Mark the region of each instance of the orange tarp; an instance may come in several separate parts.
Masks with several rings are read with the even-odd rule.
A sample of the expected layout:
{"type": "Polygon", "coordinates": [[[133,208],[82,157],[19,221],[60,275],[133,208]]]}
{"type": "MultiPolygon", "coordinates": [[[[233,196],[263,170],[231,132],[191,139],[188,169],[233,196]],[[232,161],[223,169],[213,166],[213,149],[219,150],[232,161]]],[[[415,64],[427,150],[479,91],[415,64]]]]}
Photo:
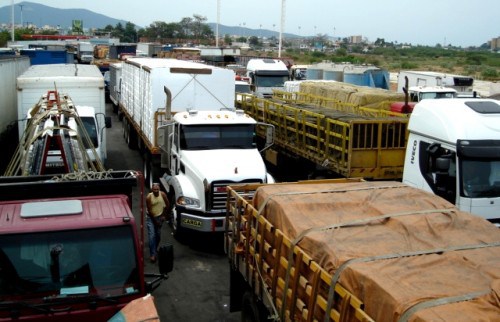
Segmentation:
{"type": "Polygon", "coordinates": [[[266,185],[257,190],[253,201],[256,209],[262,209],[262,215],[292,240],[297,240],[300,247],[331,274],[340,273],[339,282],[365,304],[364,310],[377,321],[398,321],[406,313],[409,321],[500,321],[500,230],[486,220],[458,210],[444,199],[418,189],[409,187],[399,182],[362,182],[358,183],[266,185]]]}

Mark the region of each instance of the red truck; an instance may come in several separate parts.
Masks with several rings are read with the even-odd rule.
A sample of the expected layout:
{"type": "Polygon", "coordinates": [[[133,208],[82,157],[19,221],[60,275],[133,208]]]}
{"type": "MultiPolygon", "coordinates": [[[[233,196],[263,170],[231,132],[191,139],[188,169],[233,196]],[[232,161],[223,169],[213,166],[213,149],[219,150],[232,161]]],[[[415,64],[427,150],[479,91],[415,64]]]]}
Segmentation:
{"type": "Polygon", "coordinates": [[[159,253],[159,274],[144,273],[143,241],[132,212],[132,196],[138,192],[142,200],[143,174],[131,171],[113,171],[99,174],[98,178],[88,178],[81,180],[68,180],[69,175],[53,176],[0,177],[0,321],[20,320],[25,321],[106,321],[112,317],[128,303],[153,291],[173,268],[173,249],[171,245],[163,245],[159,253]]]}

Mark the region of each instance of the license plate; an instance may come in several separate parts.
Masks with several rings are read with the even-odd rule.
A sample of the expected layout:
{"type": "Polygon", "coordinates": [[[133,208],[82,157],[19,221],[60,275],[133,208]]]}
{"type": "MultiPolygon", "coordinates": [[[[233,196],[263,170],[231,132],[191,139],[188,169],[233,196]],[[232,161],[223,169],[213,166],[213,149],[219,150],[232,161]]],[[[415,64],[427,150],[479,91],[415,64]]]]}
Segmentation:
{"type": "Polygon", "coordinates": [[[183,219],[183,224],[197,227],[201,227],[202,226],[202,222],[197,220],[191,219],[183,219]]]}

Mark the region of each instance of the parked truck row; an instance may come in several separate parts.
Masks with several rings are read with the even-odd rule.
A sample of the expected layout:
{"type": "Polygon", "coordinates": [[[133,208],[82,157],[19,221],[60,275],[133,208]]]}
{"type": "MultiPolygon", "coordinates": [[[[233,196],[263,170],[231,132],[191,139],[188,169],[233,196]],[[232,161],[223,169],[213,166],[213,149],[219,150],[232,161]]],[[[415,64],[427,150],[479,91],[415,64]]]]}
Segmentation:
{"type": "MultiPolygon", "coordinates": [[[[362,177],[369,180],[396,179],[442,196],[463,210],[485,217],[496,224],[500,223],[500,199],[499,172],[500,156],[500,104],[496,100],[475,98],[425,99],[418,103],[411,114],[394,113],[386,110],[361,107],[320,96],[302,93],[275,93],[275,99],[264,99],[242,93],[243,99],[237,101],[237,106],[259,121],[271,124],[275,127],[276,137],[274,146],[266,152],[267,161],[281,168],[286,155],[298,156],[345,178],[362,177]],[[482,172],[480,182],[470,186],[475,192],[468,192],[467,176],[471,171],[482,172]]],[[[258,133],[261,138],[265,133],[258,133]]]]}
{"type": "Polygon", "coordinates": [[[185,230],[207,232],[222,232],[224,228],[225,212],[225,188],[228,184],[245,182],[266,183],[275,181],[267,171],[259,150],[266,149],[272,142],[272,127],[257,122],[241,111],[234,109],[235,88],[234,84],[235,76],[232,70],[182,60],[155,58],[129,58],[119,66],[112,66],[110,78],[113,82],[112,100],[118,103],[118,113],[122,120],[124,137],[130,148],[138,148],[143,156],[146,185],[150,186],[153,181],[160,182],[171,202],[173,215],[172,225],[175,236],[180,237],[185,230]],[[255,132],[262,127],[269,137],[264,146],[258,147],[255,132]]]}
{"type": "Polygon", "coordinates": [[[242,320],[247,321],[464,321],[495,321],[500,315],[498,277],[500,273],[500,236],[496,227],[482,218],[461,211],[442,198],[399,182],[387,181],[369,182],[350,179],[345,179],[335,182],[326,180],[266,185],[237,185],[228,187],[225,244],[229,259],[230,273],[230,311],[242,311],[242,320]]]}

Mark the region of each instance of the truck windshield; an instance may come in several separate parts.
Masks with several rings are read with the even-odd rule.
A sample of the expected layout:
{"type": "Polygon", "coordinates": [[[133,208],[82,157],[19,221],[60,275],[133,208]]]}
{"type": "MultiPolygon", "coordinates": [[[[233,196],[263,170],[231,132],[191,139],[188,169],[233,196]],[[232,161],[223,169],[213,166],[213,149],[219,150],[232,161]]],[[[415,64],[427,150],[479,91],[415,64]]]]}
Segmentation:
{"type": "MultiPolygon", "coordinates": [[[[94,118],[92,117],[82,117],[80,118],[89,136],[94,148],[98,148],[99,147],[98,140],[98,136],[97,138],[98,133],[96,123],[94,118]]],[[[89,150],[90,147],[87,140],[82,139],[85,148],[89,150]]],[[[81,132],[80,135],[82,135],[81,132]]]]}
{"type": "Polygon", "coordinates": [[[421,93],[421,95],[420,100],[427,99],[431,99],[450,98],[454,98],[458,95],[454,92],[423,92],[425,93],[421,93]]]}
{"type": "Polygon", "coordinates": [[[485,198],[500,197],[500,160],[479,160],[463,159],[461,163],[462,183],[462,195],[471,198],[485,198]]]}
{"type": "Polygon", "coordinates": [[[183,150],[232,149],[251,149],[256,148],[256,143],[255,126],[252,124],[235,124],[231,125],[185,125],[181,127],[180,136],[180,145],[183,150]]]}
{"type": "Polygon", "coordinates": [[[66,231],[55,231],[40,233],[9,234],[0,236],[0,301],[19,299],[38,299],[62,296],[87,294],[101,296],[116,296],[139,292],[140,284],[138,266],[133,237],[130,227],[120,227],[66,231]]]}
{"type": "Polygon", "coordinates": [[[255,85],[258,87],[284,87],[284,83],[289,80],[288,79],[288,75],[259,75],[255,77],[255,85]]]}

